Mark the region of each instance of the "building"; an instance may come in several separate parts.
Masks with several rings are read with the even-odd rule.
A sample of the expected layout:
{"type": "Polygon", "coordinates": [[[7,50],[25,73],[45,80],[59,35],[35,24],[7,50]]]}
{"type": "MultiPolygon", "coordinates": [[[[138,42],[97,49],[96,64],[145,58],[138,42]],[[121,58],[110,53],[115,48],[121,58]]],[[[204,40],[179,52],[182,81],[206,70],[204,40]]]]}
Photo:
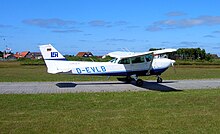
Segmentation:
{"type": "Polygon", "coordinates": [[[90,52],[80,52],[75,56],[82,57],[90,57],[94,55],[90,52]]]}
{"type": "Polygon", "coordinates": [[[16,59],[23,58],[36,59],[42,59],[43,58],[40,52],[35,52],[26,51],[19,53],[20,52],[16,52],[14,55],[14,56],[16,59]]]}
{"type": "Polygon", "coordinates": [[[15,58],[17,59],[22,58],[26,58],[26,56],[31,52],[29,51],[25,51],[20,53],[18,52],[17,51],[14,55],[15,58]]]}
{"type": "Polygon", "coordinates": [[[26,54],[26,58],[35,59],[42,59],[43,58],[41,53],[39,52],[30,52],[30,54],[29,52],[27,56],[26,54]]]}

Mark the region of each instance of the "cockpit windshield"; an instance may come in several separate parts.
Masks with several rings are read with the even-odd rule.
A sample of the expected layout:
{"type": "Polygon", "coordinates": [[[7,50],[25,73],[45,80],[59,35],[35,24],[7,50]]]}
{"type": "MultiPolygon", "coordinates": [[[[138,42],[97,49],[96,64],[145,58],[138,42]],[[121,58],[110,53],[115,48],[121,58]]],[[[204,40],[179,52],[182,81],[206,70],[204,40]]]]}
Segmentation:
{"type": "Polygon", "coordinates": [[[108,62],[115,63],[116,63],[117,59],[118,58],[115,58],[111,60],[108,62]]]}

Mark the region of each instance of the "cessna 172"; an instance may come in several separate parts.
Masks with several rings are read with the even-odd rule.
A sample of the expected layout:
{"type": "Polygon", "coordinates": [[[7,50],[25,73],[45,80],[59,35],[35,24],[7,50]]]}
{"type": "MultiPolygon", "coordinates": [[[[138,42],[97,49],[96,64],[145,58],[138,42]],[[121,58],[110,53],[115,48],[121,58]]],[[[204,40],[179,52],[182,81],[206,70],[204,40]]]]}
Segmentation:
{"type": "Polygon", "coordinates": [[[157,81],[158,83],[162,82],[162,78],[160,76],[163,72],[173,65],[175,61],[167,58],[158,57],[158,55],[171,52],[175,52],[177,50],[175,49],[166,49],[154,51],[145,52],[141,53],[127,52],[112,52],[106,55],[107,56],[113,57],[114,59],[108,62],[96,62],[74,61],[67,61],[64,56],[60,53],[50,44],[46,45],[42,45],[40,46],[40,50],[42,54],[46,64],[48,73],[56,74],[59,73],[79,75],[95,75],[118,76],[126,76],[126,81],[130,83],[133,78],[136,82],[137,87],[138,86],[142,86],[143,84],[143,80],[139,79],[138,80],[138,76],[145,76],[156,75],[157,77],[157,81]]]}

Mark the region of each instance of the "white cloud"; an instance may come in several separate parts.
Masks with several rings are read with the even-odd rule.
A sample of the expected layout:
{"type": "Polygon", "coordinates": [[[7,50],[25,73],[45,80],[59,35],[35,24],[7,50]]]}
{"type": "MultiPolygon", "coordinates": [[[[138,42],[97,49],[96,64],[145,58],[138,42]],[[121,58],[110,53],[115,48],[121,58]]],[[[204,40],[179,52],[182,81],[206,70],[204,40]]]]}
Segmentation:
{"type": "Polygon", "coordinates": [[[76,22],[74,21],[68,20],[64,20],[56,18],[53,18],[49,19],[31,19],[23,20],[23,23],[30,25],[32,25],[44,28],[66,28],[73,27],[76,22]]]}
{"type": "Polygon", "coordinates": [[[186,13],[178,11],[174,11],[166,13],[166,16],[172,17],[181,16],[185,16],[186,14],[186,13]]]}
{"type": "Polygon", "coordinates": [[[0,24],[0,28],[9,28],[13,26],[9,25],[0,24]]]}
{"type": "Polygon", "coordinates": [[[215,38],[215,36],[211,35],[205,35],[202,37],[209,38],[215,38]]]}
{"type": "Polygon", "coordinates": [[[60,33],[77,33],[82,32],[84,31],[73,29],[71,30],[54,30],[51,32],[60,33]]]}
{"type": "Polygon", "coordinates": [[[87,23],[90,24],[88,25],[95,27],[108,27],[111,23],[112,22],[108,22],[103,20],[93,20],[87,23]]]}
{"type": "Polygon", "coordinates": [[[207,26],[220,25],[220,16],[199,16],[201,17],[193,18],[186,19],[174,20],[163,20],[157,21],[150,25],[145,29],[148,31],[158,31],[170,29],[174,29],[187,28],[198,26],[202,26],[200,25],[207,26]]]}

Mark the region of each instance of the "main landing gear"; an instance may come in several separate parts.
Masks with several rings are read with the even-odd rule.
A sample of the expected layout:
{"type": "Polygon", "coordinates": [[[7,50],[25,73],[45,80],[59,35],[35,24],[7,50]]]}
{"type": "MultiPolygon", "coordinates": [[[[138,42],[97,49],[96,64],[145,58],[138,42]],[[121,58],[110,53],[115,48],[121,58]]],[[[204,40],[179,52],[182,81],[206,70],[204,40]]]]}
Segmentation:
{"type": "MultiPolygon", "coordinates": [[[[136,86],[140,86],[139,87],[143,86],[143,80],[142,79],[138,79],[138,76],[134,75],[130,75],[132,76],[128,76],[124,79],[126,79],[126,83],[131,83],[132,79],[134,79],[136,83],[136,86]]],[[[155,76],[157,77],[157,83],[162,83],[163,81],[163,80],[160,76],[160,75],[155,76]]]]}
{"type": "Polygon", "coordinates": [[[137,86],[141,87],[143,84],[143,80],[142,79],[138,79],[138,76],[134,75],[130,75],[132,76],[127,76],[126,78],[126,82],[129,83],[133,80],[131,79],[134,79],[136,83],[136,87],[137,86]]]}

